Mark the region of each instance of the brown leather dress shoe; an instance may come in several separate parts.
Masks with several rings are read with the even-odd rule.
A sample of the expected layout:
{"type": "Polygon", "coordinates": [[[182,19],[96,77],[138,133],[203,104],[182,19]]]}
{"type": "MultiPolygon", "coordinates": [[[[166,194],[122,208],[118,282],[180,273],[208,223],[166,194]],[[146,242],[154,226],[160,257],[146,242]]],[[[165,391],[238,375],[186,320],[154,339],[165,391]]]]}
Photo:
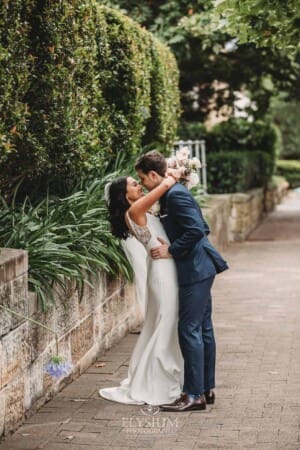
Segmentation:
{"type": "Polygon", "coordinates": [[[161,405],[160,408],[162,411],[177,412],[182,412],[198,410],[204,410],[206,409],[206,405],[205,396],[203,395],[196,399],[186,394],[182,399],[182,400],[176,403],[177,404],[165,405],[161,405]]]}
{"type": "Polygon", "coordinates": [[[214,404],[215,402],[215,394],[213,390],[209,390],[204,393],[207,405],[208,404],[214,404]]]}
{"type": "Polygon", "coordinates": [[[181,393],[181,395],[173,402],[169,404],[163,404],[159,406],[162,407],[174,406],[182,402],[182,400],[188,395],[185,393],[181,393]]]}

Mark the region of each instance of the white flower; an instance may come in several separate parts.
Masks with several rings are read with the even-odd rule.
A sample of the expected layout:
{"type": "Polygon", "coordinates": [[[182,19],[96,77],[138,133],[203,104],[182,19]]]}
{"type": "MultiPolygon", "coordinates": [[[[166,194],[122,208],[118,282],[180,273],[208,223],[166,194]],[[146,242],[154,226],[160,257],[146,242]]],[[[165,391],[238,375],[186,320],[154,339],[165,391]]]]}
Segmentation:
{"type": "Polygon", "coordinates": [[[196,170],[201,168],[201,164],[200,160],[196,157],[193,157],[189,162],[189,166],[192,170],[196,170]]]}
{"type": "Polygon", "coordinates": [[[152,214],[156,216],[159,214],[160,210],[160,205],[159,201],[156,201],[151,207],[149,211],[152,214]]]}
{"type": "Polygon", "coordinates": [[[182,147],[182,148],[176,151],[176,158],[179,164],[180,165],[181,165],[185,162],[187,162],[190,154],[190,151],[188,147],[182,147]]]}
{"type": "Polygon", "coordinates": [[[188,177],[188,179],[187,188],[190,189],[198,184],[200,180],[198,174],[196,172],[192,172],[188,177]]]}
{"type": "Polygon", "coordinates": [[[167,167],[170,168],[175,168],[176,170],[177,166],[177,161],[175,157],[176,156],[171,157],[166,159],[167,163],[167,167]]]}
{"type": "Polygon", "coordinates": [[[196,157],[190,158],[190,151],[187,146],[183,147],[176,151],[176,155],[167,159],[167,167],[173,169],[178,169],[184,166],[186,175],[182,176],[179,181],[189,189],[190,189],[196,185],[200,182],[198,173],[197,172],[201,167],[201,161],[196,157]]]}

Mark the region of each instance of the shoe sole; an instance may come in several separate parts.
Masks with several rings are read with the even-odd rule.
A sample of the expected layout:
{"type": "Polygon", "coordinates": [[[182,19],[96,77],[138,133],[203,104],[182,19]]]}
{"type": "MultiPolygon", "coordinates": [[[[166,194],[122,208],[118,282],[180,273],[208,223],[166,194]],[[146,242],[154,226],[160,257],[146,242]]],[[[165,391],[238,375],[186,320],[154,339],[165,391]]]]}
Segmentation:
{"type": "Polygon", "coordinates": [[[205,407],[201,406],[201,407],[194,405],[196,406],[191,407],[187,409],[183,409],[169,408],[164,408],[160,407],[161,412],[162,411],[171,412],[181,412],[198,411],[202,411],[206,409],[206,404],[205,407]]]}

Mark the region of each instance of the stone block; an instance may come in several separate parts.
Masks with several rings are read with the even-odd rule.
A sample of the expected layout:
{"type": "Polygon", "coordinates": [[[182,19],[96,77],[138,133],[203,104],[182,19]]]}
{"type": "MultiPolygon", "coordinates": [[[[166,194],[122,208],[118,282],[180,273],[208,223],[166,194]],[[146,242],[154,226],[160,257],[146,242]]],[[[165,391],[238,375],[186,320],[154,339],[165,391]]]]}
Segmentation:
{"type": "Polygon", "coordinates": [[[28,365],[31,359],[31,354],[28,336],[28,325],[26,322],[20,326],[12,331],[2,338],[2,359],[1,380],[2,386],[4,386],[20,375],[25,367],[28,365]]]}
{"type": "Polygon", "coordinates": [[[107,275],[106,290],[105,294],[105,298],[109,298],[118,294],[123,284],[124,285],[125,284],[125,280],[122,278],[120,278],[116,279],[115,277],[107,275]]]}
{"type": "Polygon", "coordinates": [[[43,395],[43,376],[44,364],[43,356],[41,356],[29,366],[29,367],[25,369],[24,374],[24,406],[26,410],[30,409],[30,408],[35,401],[43,395]]]}
{"type": "MultiPolygon", "coordinates": [[[[12,327],[13,320],[14,320],[11,313],[1,308],[0,309],[0,338],[8,333],[12,327]]],[[[11,307],[12,289],[11,282],[6,282],[8,283],[3,283],[0,288],[0,305],[2,305],[10,308],[11,307]]],[[[19,319],[20,323],[23,319],[19,319]]]]}
{"type": "MultiPolygon", "coordinates": [[[[30,322],[28,325],[29,333],[29,341],[31,348],[31,355],[32,361],[36,359],[40,354],[44,352],[47,347],[54,337],[54,333],[36,324],[30,322]]],[[[40,322],[51,329],[55,332],[56,330],[56,310],[54,307],[45,312],[40,311],[32,317],[34,319],[40,322]]]]}
{"type": "Polygon", "coordinates": [[[28,271],[28,257],[27,252],[23,250],[9,249],[0,249],[0,283],[8,282],[24,274],[28,271]]]}
{"type": "Polygon", "coordinates": [[[31,317],[39,312],[39,304],[37,296],[38,295],[34,292],[29,291],[28,294],[28,313],[29,317],[31,317]]]}
{"type": "MultiPolygon", "coordinates": [[[[6,388],[2,389],[0,389],[0,437],[1,437],[4,431],[5,417],[5,413],[6,395],[6,388]]],[[[0,356],[1,358],[1,353],[0,356]]]]}
{"type": "Polygon", "coordinates": [[[104,333],[104,325],[103,306],[101,305],[99,305],[95,310],[93,314],[94,318],[93,320],[94,326],[94,339],[97,341],[103,337],[104,333]]]}
{"type": "MultiPolygon", "coordinates": [[[[80,309],[78,297],[78,291],[75,289],[69,289],[66,294],[62,301],[61,299],[57,298],[56,300],[55,313],[56,317],[55,324],[55,331],[59,334],[64,334],[68,332],[76,326],[80,320],[79,308],[80,309]]],[[[62,298],[63,293],[59,293],[60,297],[62,298]]]]}
{"type": "MultiPolygon", "coordinates": [[[[28,284],[27,273],[26,273],[11,281],[12,283],[11,307],[11,308],[18,313],[23,315],[28,316],[28,284]]],[[[23,320],[26,320],[12,314],[12,328],[14,328],[20,324],[23,320]]]]}
{"type": "Polygon", "coordinates": [[[80,358],[93,346],[93,316],[91,315],[78,325],[75,329],[71,331],[71,348],[72,360],[74,364],[81,359],[80,358]]]}
{"type": "Polygon", "coordinates": [[[13,382],[7,387],[6,403],[5,408],[5,414],[4,433],[6,434],[10,431],[14,430],[17,426],[22,420],[24,416],[25,411],[24,404],[24,380],[22,375],[13,382]]]}

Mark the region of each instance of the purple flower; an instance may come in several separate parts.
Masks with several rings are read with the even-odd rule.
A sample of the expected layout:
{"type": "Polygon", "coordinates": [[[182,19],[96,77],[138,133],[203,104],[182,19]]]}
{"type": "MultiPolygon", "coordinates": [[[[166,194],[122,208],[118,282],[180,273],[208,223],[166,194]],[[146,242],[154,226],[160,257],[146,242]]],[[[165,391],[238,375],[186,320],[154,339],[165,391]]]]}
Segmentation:
{"type": "Polygon", "coordinates": [[[67,361],[65,361],[63,357],[57,355],[51,357],[49,362],[45,367],[45,372],[55,378],[60,378],[61,376],[65,376],[69,374],[69,373],[73,367],[73,364],[67,361]]]}

